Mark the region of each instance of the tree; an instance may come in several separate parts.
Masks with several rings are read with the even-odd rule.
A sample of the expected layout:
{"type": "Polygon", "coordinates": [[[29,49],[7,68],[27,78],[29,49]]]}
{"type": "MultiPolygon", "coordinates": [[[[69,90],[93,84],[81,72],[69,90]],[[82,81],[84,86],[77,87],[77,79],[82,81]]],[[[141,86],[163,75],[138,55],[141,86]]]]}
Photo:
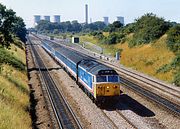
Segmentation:
{"type": "Polygon", "coordinates": [[[124,25],[123,24],[119,22],[121,21],[114,21],[112,25],[116,28],[120,28],[124,25]]]}
{"type": "Polygon", "coordinates": [[[123,29],[123,32],[126,34],[134,33],[135,31],[135,23],[131,23],[127,24],[123,29]]]}
{"type": "Polygon", "coordinates": [[[150,42],[155,40],[159,38],[164,34],[165,34],[167,30],[171,27],[171,24],[168,22],[167,22],[162,18],[157,17],[156,15],[152,13],[147,13],[149,14],[146,14],[140,18],[138,19],[136,19],[135,26],[135,34],[134,34],[132,42],[130,42],[130,44],[132,43],[133,45],[137,45],[141,44],[150,43],[150,42]]]}
{"type": "Polygon", "coordinates": [[[11,9],[7,9],[5,5],[0,4],[0,42],[1,46],[9,48],[7,47],[11,46],[9,45],[14,42],[13,38],[13,34],[14,35],[18,37],[23,41],[26,41],[25,37],[26,33],[26,30],[25,25],[22,18],[16,16],[16,13],[11,9]]]}
{"type": "Polygon", "coordinates": [[[19,37],[22,42],[26,42],[26,35],[27,31],[25,27],[26,26],[22,18],[20,17],[16,17],[15,22],[14,20],[13,33],[18,37],[19,37]]]}
{"type": "Polygon", "coordinates": [[[169,48],[171,50],[176,53],[180,53],[180,24],[175,25],[174,27],[170,28],[170,29],[167,34],[168,35],[167,38],[167,45],[169,48]]]}
{"type": "Polygon", "coordinates": [[[124,24],[122,24],[118,21],[117,21],[113,22],[113,23],[108,25],[108,26],[105,30],[109,31],[110,32],[116,32],[120,30],[121,27],[122,29],[123,25],[124,24]]]}
{"type": "Polygon", "coordinates": [[[115,44],[117,41],[117,35],[114,33],[112,33],[105,39],[105,43],[110,44],[115,44]]]}
{"type": "Polygon", "coordinates": [[[75,20],[71,22],[72,26],[72,30],[75,32],[80,32],[82,28],[81,24],[79,24],[77,20],[75,20]]]}
{"type": "Polygon", "coordinates": [[[6,7],[1,4],[0,5],[0,29],[1,35],[0,42],[3,47],[8,47],[11,45],[9,44],[13,42],[12,33],[13,23],[15,20],[15,13],[14,11],[10,9],[6,9],[6,7]]]}

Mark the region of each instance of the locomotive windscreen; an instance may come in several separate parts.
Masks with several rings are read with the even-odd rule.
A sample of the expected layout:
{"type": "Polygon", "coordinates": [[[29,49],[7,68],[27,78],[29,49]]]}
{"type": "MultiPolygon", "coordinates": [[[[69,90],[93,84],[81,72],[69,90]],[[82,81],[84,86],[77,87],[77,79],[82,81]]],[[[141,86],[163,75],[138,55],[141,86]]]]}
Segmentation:
{"type": "Polygon", "coordinates": [[[117,75],[117,72],[114,70],[100,70],[98,73],[98,75],[117,75]]]}

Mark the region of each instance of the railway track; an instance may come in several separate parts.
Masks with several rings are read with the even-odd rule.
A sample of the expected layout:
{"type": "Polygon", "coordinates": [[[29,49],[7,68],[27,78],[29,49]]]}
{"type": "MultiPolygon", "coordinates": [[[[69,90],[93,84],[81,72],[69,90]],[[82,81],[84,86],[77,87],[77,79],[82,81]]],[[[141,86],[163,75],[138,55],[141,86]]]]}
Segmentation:
{"type": "MultiPolygon", "coordinates": [[[[158,93],[154,93],[150,91],[149,90],[144,88],[140,85],[135,83],[131,80],[127,80],[127,78],[123,78],[122,80],[124,85],[129,88],[136,92],[137,93],[144,96],[149,99],[161,105],[170,111],[174,114],[179,117],[180,115],[180,106],[177,104],[172,102],[165,98],[158,95],[158,93]]],[[[162,83],[157,82],[158,85],[159,85],[168,89],[172,90],[177,93],[175,94],[173,92],[169,92],[169,91],[159,87],[159,86],[156,86],[149,82],[148,83],[144,80],[142,79],[138,79],[141,78],[148,79],[148,81],[153,81],[151,82],[156,83],[156,81],[152,80],[154,79],[150,79],[141,75],[135,73],[129,70],[123,69],[121,69],[115,65],[114,65],[109,62],[101,60],[102,61],[97,60],[97,58],[95,58],[95,60],[101,63],[103,63],[114,68],[116,70],[121,74],[122,72],[127,75],[130,76],[135,79],[139,80],[156,88],[160,90],[168,93],[172,95],[177,97],[179,100],[179,95],[176,95],[179,94],[180,94],[180,91],[178,90],[176,90],[167,86],[162,83]],[[140,77],[137,77],[138,76],[140,77]]],[[[76,52],[76,53],[83,54],[85,56],[91,57],[93,60],[94,58],[89,55],[86,54],[81,51],[82,52],[80,52],[75,49],[71,47],[67,46],[66,45],[57,43],[58,44],[65,47],[70,49],[76,52]]],[[[37,37],[41,40],[43,40],[39,38],[40,37],[37,37]]],[[[50,42],[52,42],[51,40],[50,42]]],[[[55,41],[54,43],[56,43],[55,41]]]]}
{"type": "MultiPolygon", "coordinates": [[[[126,124],[127,127],[122,127],[125,128],[130,128],[137,129],[139,128],[135,126],[133,122],[131,122],[124,114],[123,116],[123,112],[122,114],[119,110],[116,110],[116,112],[120,117],[120,119],[124,119],[123,120],[126,124]]],[[[113,119],[109,117],[103,109],[101,109],[101,113],[103,114],[105,118],[107,118],[110,123],[109,125],[104,119],[104,123],[106,123],[108,127],[108,128],[112,128],[119,129],[118,124],[117,126],[113,119]]]]}
{"type": "Polygon", "coordinates": [[[111,124],[112,125],[108,125],[106,121],[103,122],[106,123],[108,127],[108,128],[112,128],[113,125],[113,128],[118,129],[118,127],[113,121],[110,117],[108,117],[106,113],[102,110],[101,111],[105,118],[107,118],[111,124]]]}
{"type": "Polygon", "coordinates": [[[34,56],[34,61],[39,72],[42,83],[42,87],[44,88],[49,99],[50,104],[51,104],[58,128],[63,129],[74,129],[72,128],[78,129],[82,129],[82,127],[78,120],[76,116],[70,107],[68,103],[63,96],[63,94],[58,89],[55,82],[54,81],[51,76],[42,59],[42,58],[38,52],[35,48],[30,39],[29,40],[30,44],[33,56],[34,56]]]}
{"type": "Polygon", "coordinates": [[[126,120],[126,121],[132,128],[137,129],[139,128],[135,126],[127,117],[123,115],[124,114],[119,111],[119,110],[115,111],[125,120],[126,120]]]}
{"type": "Polygon", "coordinates": [[[138,86],[140,85],[135,84],[128,80],[123,78],[122,80],[122,84],[126,86],[128,88],[132,90],[141,95],[142,95],[155,102],[162,105],[164,107],[170,111],[174,113],[173,114],[179,117],[180,115],[180,106],[167,100],[156,94],[145,89],[141,87],[138,86]]]}

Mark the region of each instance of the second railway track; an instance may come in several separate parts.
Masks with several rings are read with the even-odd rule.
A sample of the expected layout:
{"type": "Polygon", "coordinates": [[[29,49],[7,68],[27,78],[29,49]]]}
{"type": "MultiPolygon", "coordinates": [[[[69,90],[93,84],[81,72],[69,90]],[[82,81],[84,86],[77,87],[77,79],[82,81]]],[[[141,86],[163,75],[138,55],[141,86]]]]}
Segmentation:
{"type": "Polygon", "coordinates": [[[45,89],[49,98],[50,103],[52,107],[54,115],[58,124],[58,128],[63,129],[71,129],[75,128],[77,129],[81,129],[82,127],[80,123],[74,113],[70,107],[68,103],[65,99],[62,94],[58,89],[56,85],[56,84],[52,78],[41,57],[40,54],[39,54],[29,38],[28,37],[32,52],[32,53],[34,57],[34,60],[38,69],[38,71],[40,74],[41,81],[43,81],[42,85],[45,89]]]}

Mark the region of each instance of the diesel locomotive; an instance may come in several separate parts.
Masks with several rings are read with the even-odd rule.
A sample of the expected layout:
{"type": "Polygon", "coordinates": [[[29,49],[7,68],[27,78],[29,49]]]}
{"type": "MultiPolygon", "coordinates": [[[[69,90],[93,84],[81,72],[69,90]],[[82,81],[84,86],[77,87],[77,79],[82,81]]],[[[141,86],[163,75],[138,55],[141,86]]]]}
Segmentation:
{"type": "Polygon", "coordinates": [[[55,60],[59,62],[70,75],[75,79],[78,84],[94,102],[99,103],[97,104],[102,103],[106,101],[111,100],[115,98],[120,95],[120,78],[116,71],[113,69],[90,58],[91,57],[84,56],[59,44],[57,44],[48,40],[43,40],[42,42],[42,46],[55,60]]]}

